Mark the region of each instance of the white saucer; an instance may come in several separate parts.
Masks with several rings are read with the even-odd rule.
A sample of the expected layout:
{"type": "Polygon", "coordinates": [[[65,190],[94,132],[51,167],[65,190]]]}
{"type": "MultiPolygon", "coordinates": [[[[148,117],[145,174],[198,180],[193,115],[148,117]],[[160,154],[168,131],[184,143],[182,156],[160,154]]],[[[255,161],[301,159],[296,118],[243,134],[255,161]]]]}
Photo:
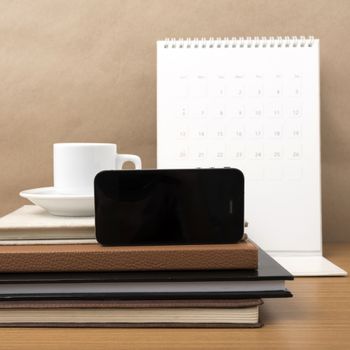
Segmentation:
{"type": "Polygon", "coordinates": [[[42,187],[44,188],[31,189],[20,192],[20,196],[29,200],[33,203],[43,208],[53,215],[64,216],[94,216],[94,195],[82,195],[64,194],[60,193],[53,187],[42,187]]]}

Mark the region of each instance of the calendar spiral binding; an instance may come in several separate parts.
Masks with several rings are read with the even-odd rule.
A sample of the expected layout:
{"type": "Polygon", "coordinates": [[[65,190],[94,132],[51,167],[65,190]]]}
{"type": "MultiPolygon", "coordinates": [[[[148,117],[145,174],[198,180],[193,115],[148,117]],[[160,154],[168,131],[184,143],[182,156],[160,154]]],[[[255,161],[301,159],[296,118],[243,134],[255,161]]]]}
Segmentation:
{"type": "Polygon", "coordinates": [[[279,37],[237,37],[227,38],[229,37],[221,38],[185,38],[176,39],[174,38],[167,38],[163,41],[160,42],[163,48],[172,48],[176,49],[189,48],[278,48],[301,47],[312,47],[316,40],[313,36],[306,37],[302,36],[299,37],[295,36],[290,37],[288,36],[283,37],[277,36],[279,37]]]}

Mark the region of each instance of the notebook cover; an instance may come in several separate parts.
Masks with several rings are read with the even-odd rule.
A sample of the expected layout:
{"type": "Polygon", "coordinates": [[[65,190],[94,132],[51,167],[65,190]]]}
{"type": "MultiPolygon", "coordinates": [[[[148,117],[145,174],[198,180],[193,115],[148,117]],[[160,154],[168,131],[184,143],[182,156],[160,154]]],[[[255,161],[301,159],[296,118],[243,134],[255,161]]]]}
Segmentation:
{"type": "Polygon", "coordinates": [[[256,269],[258,265],[258,251],[256,246],[247,240],[234,244],[159,246],[134,246],[112,247],[103,247],[97,244],[81,245],[52,245],[0,246],[0,272],[55,272],[94,271],[126,271],[169,270],[206,270],[229,269],[256,269]]]}
{"type": "Polygon", "coordinates": [[[25,239],[11,240],[1,240],[0,238],[0,246],[3,245],[11,245],[9,246],[18,245],[48,245],[69,244],[95,244],[97,243],[96,239],[89,239],[85,238],[87,239],[31,239],[23,240],[25,239]]]}
{"type": "Polygon", "coordinates": [[[43,300],[13,301],[0,301],[0,309],[45,309],[68,308],[151,308],[184,308],[188,307],[193,308],[245,308],[263,305],[263,301],[260,299],[241,299],[233,300],[228,299],[214,300],[207,299],[180,300],[182,299],[172,300],[80,300],[51,300],[47,301],[43,300]]]}
{"type": "Polygon", "coordinates": [[[183,281],[238,281],[281,280],[292,280],[293,276],[264,251],[260,249],[258,251],[258,270],[209,270],[195,271],[191,270],[183,271],[145,271],[103,272],[49,273],[0,273],[0,285],[3,283],[38,283],[77,282],[142,282],[183,281]]]}
{"type": "MultiPolygon", "coordinates": [[[[248,308],[263,305],[262,299],[230,300],[223,299],[221,300],[134,300],[130,301],[116,300],[62,300],[40,301],[31,300],[29,301],[4,301],[0,302],[0,309],[45,309],[68,308],[162,308],[182,308],[186,307],[195,308],[248,308]]],[[[48,328],[52,327],[83,328],[255,328],[263,326],[260,322],[252,324],[244,323],[184,323],[180,322],[164,323],[90,323],[53,323],[49,322],[41,323],[26,322],[16,323],[0,323],[0,327],[33,327],[48,328]]]]}
{"type": "Polygon", "coordinates": [[[66,300],[88,300],[92,299],[97,300],[157,300],[182,299],[180,300],[189,299],[248,299],[271,298],[285,298],[294,296],[288,289],[278,291],[265,291],[243,292],[185,292],[177,293],[179,292],[170,293],[60,293],[52,294],[54,293],[30,294],[0,294],[0,301],[5,300],[22,300],[26,301],[33,300],[51,300],[55,299],[66,300]]]}
{"type": "MultiPolygon", "coordinates": [[[[292,280],[293,276],[264,251],[259,248],[259,262],[257,270],[249,270],[185,271],[161,271],[139,272],[110,272],[88,273],[29,273],[25,274],[5,273],[0,274],[0,286],[5,283],[47,283],[70,282],[74,283],[85,282],[122,282],[181,281],[216,281],[214,280],[243,281],[276,280],[292,280]]],[[[94,299],[101,300],[109,300],[116,299],[121,300],[178,299],[243,299],[274,298],[291,297],[292,295],[288,289],[277,291],[240,292],[202,293],[169,293],[135,294],[129,293],[119,294],[113,293],[83,294],[79,293],[69,294],[65,293],[49,294],[0,294],[0,300],[52,300],[56,299],[69,300],[79,299],[84,300],[94,299]]]]}
{"type": "Polygon", "coordinates": [[[0,323],[0,327],[5,328],[258,328],[262,327],[262,323],[258,322],[253,324],[243,323],[0,323]]]}

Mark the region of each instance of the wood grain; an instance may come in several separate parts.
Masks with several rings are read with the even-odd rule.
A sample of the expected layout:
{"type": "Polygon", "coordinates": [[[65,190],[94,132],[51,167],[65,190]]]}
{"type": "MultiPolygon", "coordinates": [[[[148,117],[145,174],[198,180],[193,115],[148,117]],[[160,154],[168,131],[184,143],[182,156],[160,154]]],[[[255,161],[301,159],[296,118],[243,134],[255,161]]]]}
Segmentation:
{"type": "MultiPolygon", "coordinates": [[[[262,320],[265,325],[262,329],[232,329],[212,330],[208,329],[196,330],[186,329],[182,330],[162,329],[11,329],[0,329],[0,349],[33,349],[37,350],[48,349],[92,349],[96,350],[121,349],[201,349],[310,349],[350,349],[350,281],[349,277],[322,277],[318,278],[298,278],[294,281],[288,283],[288,288],[295,294],[293,299],[265,300],[265,304],[262,308],[262,320]]],[[[350,243],[345,244],[328,244],[325,248],[325,255],[346,270],[350,272],[350,243]]]]}

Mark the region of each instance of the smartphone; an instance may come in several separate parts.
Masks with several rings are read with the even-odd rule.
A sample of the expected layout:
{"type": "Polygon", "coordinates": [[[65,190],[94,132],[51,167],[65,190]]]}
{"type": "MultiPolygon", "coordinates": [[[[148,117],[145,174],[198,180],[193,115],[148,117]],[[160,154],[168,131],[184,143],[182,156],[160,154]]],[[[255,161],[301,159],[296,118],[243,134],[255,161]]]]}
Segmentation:
{"type": "Polygon", "coordinates": [[[244,227],[244,176],[240,170],[231,168],[212,169],[177,169],[155,170],[123,170],[103,171],[97,174],[94,181],[96,238],[100,244],[109,246],[124,245],[157,245],[190,244],[213,244],[234,243],[242,239],[244,227]]]}

